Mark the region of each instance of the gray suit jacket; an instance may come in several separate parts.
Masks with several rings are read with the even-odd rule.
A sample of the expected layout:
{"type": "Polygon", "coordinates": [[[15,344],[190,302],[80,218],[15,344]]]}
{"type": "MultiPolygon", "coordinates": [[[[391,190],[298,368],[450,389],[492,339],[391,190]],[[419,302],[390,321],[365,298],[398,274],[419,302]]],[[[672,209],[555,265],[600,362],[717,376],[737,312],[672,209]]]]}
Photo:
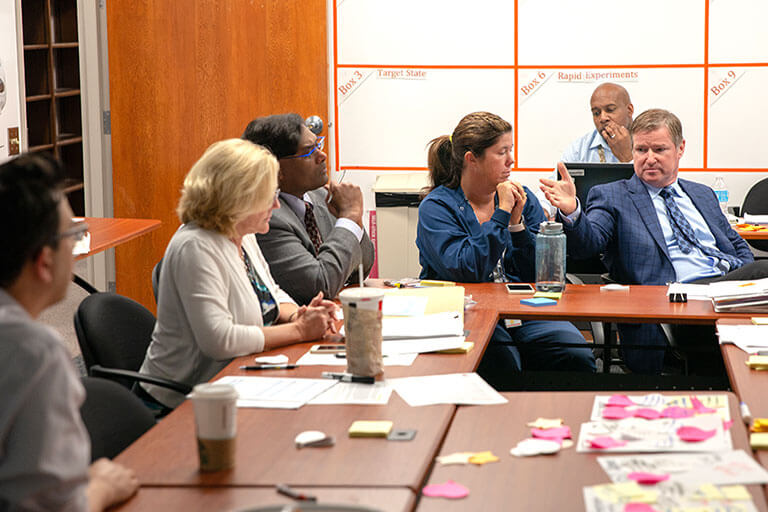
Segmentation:
{"type": "Polygon", "coordinates": [[[336,218],[330,213],[326,204],[327,191],[322,187],[308,193],[314,206],[314,211],[323,242],[318,255],[315,251],[303,222],[280,197],[281,208],[273,210],[269,233],[256,235],[259,246],[269,265],[270,271],[276,282],[299,304],[307,304],[321,290],[326,298],[334,298],[346,283],[358,281],[358,267],[362,260],[366,277],[374,262],[374,247],[366,232],[359,244],[353,233],[346,229],[335,227],[336,218]]]}

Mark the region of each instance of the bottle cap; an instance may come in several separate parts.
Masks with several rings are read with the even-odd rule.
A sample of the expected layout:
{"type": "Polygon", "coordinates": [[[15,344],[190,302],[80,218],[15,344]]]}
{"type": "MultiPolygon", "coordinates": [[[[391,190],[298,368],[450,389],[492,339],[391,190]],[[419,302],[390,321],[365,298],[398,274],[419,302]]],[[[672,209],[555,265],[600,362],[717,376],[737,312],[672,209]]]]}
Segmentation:
{"type": "Polygon", "coordinates": [[[544,234],[561,234],[563,231],[562,223],[558,222],[546,221],[540,224],[540,232],[544,234]]]}

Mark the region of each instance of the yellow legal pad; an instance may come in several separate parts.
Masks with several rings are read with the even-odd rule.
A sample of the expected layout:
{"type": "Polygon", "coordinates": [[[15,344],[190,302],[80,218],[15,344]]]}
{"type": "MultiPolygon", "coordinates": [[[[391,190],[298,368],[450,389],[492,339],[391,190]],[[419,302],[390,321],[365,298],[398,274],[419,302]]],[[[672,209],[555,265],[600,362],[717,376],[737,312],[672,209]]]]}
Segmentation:
{"type": "Polygon", "coordinates": [[[450,349],[446,349],[438,351],[435,353],[446,354],[464,354],[470,352],[474,346],[474,342],[468,341],[464,341],[460,347],[450,349]]]}
{"type": "Polygon", "coordinates": [[[359,420],[352,423],[348,431],[350,437],[387,437],[393,428],[393,421],[367,421],[359,420]]]}
{"type": "Polygon", "coordinates": [[[758,325],[768,325],[768,317],[752,317],[751,320],[753,324],[758,325]]]}

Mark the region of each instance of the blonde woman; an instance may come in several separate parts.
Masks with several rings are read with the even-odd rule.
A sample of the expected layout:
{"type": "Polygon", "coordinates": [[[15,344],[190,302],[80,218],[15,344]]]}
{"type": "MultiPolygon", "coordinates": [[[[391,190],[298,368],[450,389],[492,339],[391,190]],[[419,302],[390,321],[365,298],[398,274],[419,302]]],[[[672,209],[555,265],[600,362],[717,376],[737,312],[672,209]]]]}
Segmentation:
{"type": "MultiPolygon", "coordinates": [[[[177,212],[182,224],[170,241],[164,256],[159,285],[158,318],[141,372],[194,385],[209,380],[235,357],[298,342],[322,338],[333,325],[335,305],[318,294],[307,306],[299,307],[274,281],[252,233],[267,233],[272,210],[279,207],[277,183],[278,163],[269,151],[248,141],[237,138],[214,143],[192,167],[185,179],[177,212]]],[[[146,400],[153,400],[168,408],[174,408],[184,400],[183,396],[168,389],[142,384],[137,393],[146,400]]]]}

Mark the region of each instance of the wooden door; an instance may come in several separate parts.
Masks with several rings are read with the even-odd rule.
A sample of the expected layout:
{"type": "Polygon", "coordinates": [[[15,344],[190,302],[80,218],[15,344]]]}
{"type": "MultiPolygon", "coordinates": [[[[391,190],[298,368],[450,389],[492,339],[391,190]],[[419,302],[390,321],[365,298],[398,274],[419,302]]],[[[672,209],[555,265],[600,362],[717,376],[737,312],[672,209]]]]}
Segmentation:
{"type": "Polygon", "coordinates": [[[161,229],[116,249],[116,291],[154,309],[150,276],[154,264],[161,258],[169,240],[179,224],[175,212],[181,184],[188,169],[213,141],[239,136],[252,118],[273,113],[296,112],[304,116],[318,114],[327,119],[328,78],[325,0],[288,1],[284,0],[139,0],[128,2],[113,0],[107,6],[113,165],[114,216],[161,219],[161,229]]]}

